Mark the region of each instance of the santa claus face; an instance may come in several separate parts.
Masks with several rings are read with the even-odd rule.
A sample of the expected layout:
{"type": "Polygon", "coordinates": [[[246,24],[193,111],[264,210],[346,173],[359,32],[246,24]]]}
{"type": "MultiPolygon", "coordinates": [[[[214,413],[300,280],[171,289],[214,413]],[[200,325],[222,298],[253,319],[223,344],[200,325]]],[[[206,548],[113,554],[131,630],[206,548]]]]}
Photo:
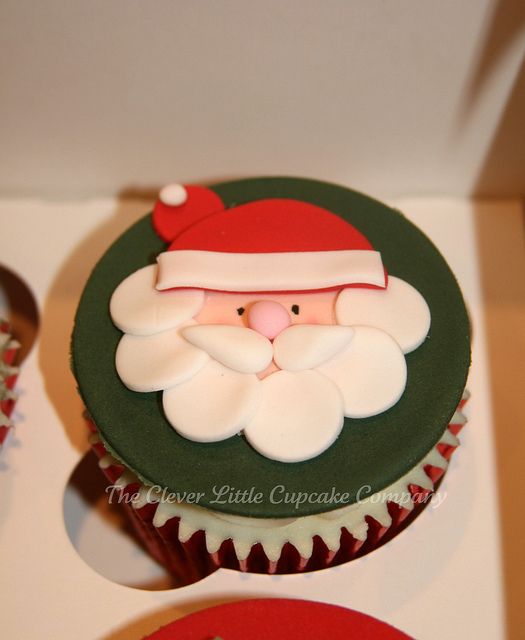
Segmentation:
{"type": "Polygon", "coordinates": [[[160,291],[156,290],[157,266],[149,266],[131,275],[116,290],[110,303],[113,322],[125,332],[117,348],[116,365],[119,376],[130,389],[140,392],[162,391],[165,417],[180,435],[199,442],[214,442],[241,433],[256,450],[267,457],[286,462],[305,460],[317,456],[334,442],[342,429],[345,417],[362,418],[384,412],[394,405],[402,395],[406,384],[406,367],[404,354],[418,347],[426,336],[430,322],[429,310],[422,296],[405,281],[390,276],[387,289],[356,288],[308,293],[242,294],[191,289],[160,291]]]}

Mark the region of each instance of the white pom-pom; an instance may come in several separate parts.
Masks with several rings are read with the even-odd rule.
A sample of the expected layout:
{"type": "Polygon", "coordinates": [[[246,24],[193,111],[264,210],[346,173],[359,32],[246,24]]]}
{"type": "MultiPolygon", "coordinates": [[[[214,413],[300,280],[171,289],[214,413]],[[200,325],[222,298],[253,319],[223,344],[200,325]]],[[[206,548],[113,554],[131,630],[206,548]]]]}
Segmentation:
{"type": "Polygon", "coordinates": [[[187,192],[184,186],[180,184],[173,183],[165,186],[161,190],[159,195],[159,199],[165,204],[171,206],[179,206],[185,203],[187,199],[187,192]]]}

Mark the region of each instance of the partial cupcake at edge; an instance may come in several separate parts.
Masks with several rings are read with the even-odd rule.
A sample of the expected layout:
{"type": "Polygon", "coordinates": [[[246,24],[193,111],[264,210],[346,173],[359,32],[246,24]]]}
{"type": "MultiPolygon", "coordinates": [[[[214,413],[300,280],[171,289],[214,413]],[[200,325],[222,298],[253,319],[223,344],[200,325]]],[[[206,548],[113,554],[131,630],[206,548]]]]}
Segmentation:
{"type": "Polygon", "coordinates": [[[105,474],[124,503],[147,549],[182,585],[199,579],[220,567],[263,573],[294,573],[333,567],[370,551],[400,531],[407,517],[424,509],[446,468],[466,419],[461,410],[467,398],[465,386],[470,360],[470,330],[466,309],[456,279],[432,242],[400,213],[358,192],[318,181],[288,178],[259,178],[206,187],[170,185],[162,190],[153,211],[122,235],[97,264],[87,284],[78,309],[72,343],[73,368],[87,411],[91,442],[105,474]]]}
{"type": "Polygon", "coordinates": [[[0,449],[1,449],[13,425],[11,417],[15,406],[17,397],[14,389],[19,371],[17,366],[15,366],[18,352],[20,347],[19,342],[12,337],[10,324],[7,321],[0,319],[0,449]]]}
{"type": "Polygon", "coordinates": [[[372,640],[410,640],[409,636],[386,623],[363,613],[333,605],[310,601],[275,598],[271,599],[253,599],[229,603],[207,608],[180,619],[176,620],[144,638],[144,640],[248,640],[266,640],[270,637],[274,640],[316,640],[327,637],[331,640],[346,640],[353,638],[372,640]]]}

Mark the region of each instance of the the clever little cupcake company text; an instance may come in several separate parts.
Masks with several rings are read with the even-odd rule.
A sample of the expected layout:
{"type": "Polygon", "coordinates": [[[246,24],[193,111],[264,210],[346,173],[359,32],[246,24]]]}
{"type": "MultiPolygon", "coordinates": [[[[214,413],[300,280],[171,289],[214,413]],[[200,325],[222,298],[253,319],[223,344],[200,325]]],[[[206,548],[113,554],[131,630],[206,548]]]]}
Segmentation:
{"type": "Polygon", "coordinates": [[[212,506],[268,503],[274,505],[289,505],[296,509],[308,504],[313,505],[317,504],[335,508],[356,504],[360,505],[393,502],[402,507],[409,507],[418,504],[426,504],[432,508],[438,508],[446,499],[448,493],[439,491],[430,494],[427,490],[398,491],[394,492],[389,490],[372,493],[370,485],[364,485],[354,494],[338,490],[334,487],[328,490],[318,492],[292,491],[280,483],[267,492],[260,491],[253,487],[240,489],[229,485],[214,485],[210,493],[195,491],[172,491],[158,486],[143,487],[139,492],[124,492],[121,485],[111,485],[106,488],[109,502],[135,504],[139,502],[184,504],[212,506]]]}

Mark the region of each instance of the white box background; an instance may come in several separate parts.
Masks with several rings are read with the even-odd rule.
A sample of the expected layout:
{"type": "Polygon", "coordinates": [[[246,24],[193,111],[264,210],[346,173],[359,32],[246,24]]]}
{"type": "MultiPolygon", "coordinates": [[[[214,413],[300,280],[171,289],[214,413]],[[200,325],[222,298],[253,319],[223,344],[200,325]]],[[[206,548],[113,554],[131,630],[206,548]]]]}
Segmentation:
{"type": "Polygon", "coordinates": [[[0,11],[2,97],[0,109],[0,194],[59,197],[105,195],[152,188],[173,181],[202,181],[258,175],[300,175],[348,184],[382,198],[403,195],[524,195],[525,147],[515,141],[525,139],[525,76],[522,65],[525,46],[525,9],[522,0],[292,0],[243,1],[117,0],[68,1],[3,0],[0,11]]]}

